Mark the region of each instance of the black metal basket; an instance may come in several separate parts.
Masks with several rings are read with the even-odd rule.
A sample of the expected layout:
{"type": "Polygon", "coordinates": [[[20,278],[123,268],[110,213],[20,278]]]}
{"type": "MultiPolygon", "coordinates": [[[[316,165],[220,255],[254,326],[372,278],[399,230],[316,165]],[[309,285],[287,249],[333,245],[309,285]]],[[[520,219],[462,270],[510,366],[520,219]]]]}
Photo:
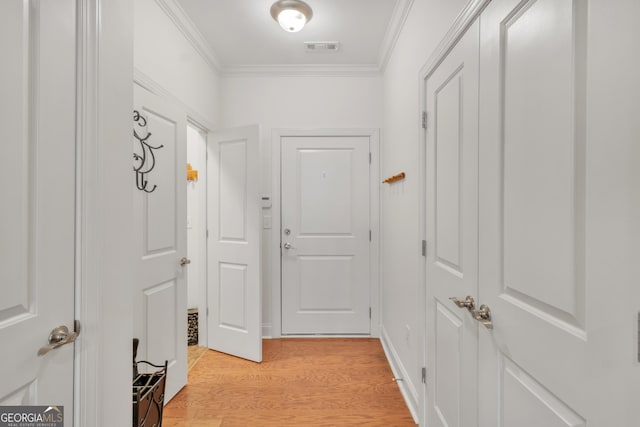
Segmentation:
{"type": "Polygon", "coordinates": [[[133,381],[133,427],[161,427],[167,371],[167,360],[163,365],[156,365],[146,361],[135,362],[136,372],[138,372],[140,363],[159,369],[151,373],[140,373],[136,375],[133,381]]]}

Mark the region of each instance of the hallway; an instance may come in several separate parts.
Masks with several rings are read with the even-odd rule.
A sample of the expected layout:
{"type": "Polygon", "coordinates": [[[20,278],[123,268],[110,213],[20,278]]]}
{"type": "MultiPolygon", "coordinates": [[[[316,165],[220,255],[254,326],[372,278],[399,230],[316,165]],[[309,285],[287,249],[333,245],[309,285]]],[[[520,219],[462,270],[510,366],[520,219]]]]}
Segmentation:
{"type": "Polygon", "coordinates": [[[207,351],[189,373],[188,385],[165,407],[163,426],[167,427],[234,426],[411,426],[415,425],[396,384],[378,339],[274,339],[263,341],[264,362],[258,364],[213,351],[207,351]]]}

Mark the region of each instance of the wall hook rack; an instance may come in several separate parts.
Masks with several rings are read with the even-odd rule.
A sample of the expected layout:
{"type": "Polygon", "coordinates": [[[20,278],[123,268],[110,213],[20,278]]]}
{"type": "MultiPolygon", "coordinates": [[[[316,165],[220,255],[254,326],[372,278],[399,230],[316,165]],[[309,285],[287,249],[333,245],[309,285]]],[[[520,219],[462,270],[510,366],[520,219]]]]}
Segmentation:
{"type": "Polygon", "coordinates": [[[390,184],[404,179],[405,179],[406,175],[404,172],[400,172],[400,173],[387,178],[382,182],[385,183],[390,184]]]}
{"type": "Polygon", "coordinates": [[[163,144],[156,147],[150,145],[148,141],[152,134],[146,129],[147,121],[145,117],[138,111],[134,109],[133,114],[134,127],[133,134],[140,146],[138,152],[134,151],[133,156],[134,164],[133,169],[136,175],[136,185],[138,189],[147,193],[153,192],[158,187],[155,185],[148,190],[148,181],[146,175],[154,169],[155,165],[155,157],[154,150],[163,148],[163,144]],[[146,134],[138,134],[136,126],[145,130],[146,134]]]}

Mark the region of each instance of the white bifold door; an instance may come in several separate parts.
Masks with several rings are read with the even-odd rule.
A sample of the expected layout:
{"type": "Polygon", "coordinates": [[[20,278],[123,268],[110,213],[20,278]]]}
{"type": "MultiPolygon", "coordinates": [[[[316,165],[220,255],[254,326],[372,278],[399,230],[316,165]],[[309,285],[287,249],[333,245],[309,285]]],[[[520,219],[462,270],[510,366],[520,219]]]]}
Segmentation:
{"type": "MultiPolygon", "coordinates": [[[[600,108],[603,82],[589,81],[589,75],[599,71],[588,59],[602,54],[603,46],[590,45],[592,40],[606,40],[609,29],[588,27],[599,20],[588,14],[595,1],[577,0],[493,0],[439,65],[427,77],[427,234],[428,426],[493,427],[631,427],[638,424],[632,408],[637,406],[638,374],[637,311],[631,310],[625,296],[635,295],[628,280],[632,265],[621,263],[613,269],[610,253],[628,245],[628,233],[638,229],[629,217],[606,209],[611,191],[626,191],[625,197],[632,198],[629,176],[621,176],[619,169],[630,170],[617,152],[605,157],[603,144],[626,149],[625,136],[614,127],[605,129],[609,139],[595,138],[607,125],[587,118],[590,110],[600,108]]],[[[612,11],[620,12],[623,1],[604,5],[612,11]]],[[[637,167],[633,180],[640,183],[637,167]]]]}
{"type": "Polygon", "coordinates": [[[207,144],[207,172],[208,272],[207,281],[208,303],[208,345],[213,349],[258,362],[262,361],[261,296],[261,244],[262,222],[260,198],[259,127],[255,125],[218,131],[209,133],[207,144]]]}
{"type": "Polygon", "coordinates": [[[74,343],[74,317],[76,194],[76,3],[72,0],[48,1],[3,0],[0,4],[0,54],[2,61],[0,84],[0,286],[0,336],[2,359],[0,366],[0,405],[33,405],[64,406],[64,425],[73,425],[74,343]],[[58,348],[47,347],[50,331],[60,326],[67,327],[68,333],[59,335],[58,348]]]}
{"type": "Polygon", "coordinates": [[[281,190],[282,228],[281,232],[282,254],[282,334],[370,334],[370,305],[369,255],[370,231],[369,158],[370,138],[366,136],[287,136],[281,138],[281,190]]]}
{"type": "Polygon", "coordinates": [[[187,383],[187,296],[186,195],[186,139],[187,125],[185,112],[169,102],[134,84],[133,151],[134,248],[136,256],[136,271],[134,295],[134,334],[140,341],[137,359],[161,365],[168,360],[168,368],[165,398],[166,403],[187,383]]]}

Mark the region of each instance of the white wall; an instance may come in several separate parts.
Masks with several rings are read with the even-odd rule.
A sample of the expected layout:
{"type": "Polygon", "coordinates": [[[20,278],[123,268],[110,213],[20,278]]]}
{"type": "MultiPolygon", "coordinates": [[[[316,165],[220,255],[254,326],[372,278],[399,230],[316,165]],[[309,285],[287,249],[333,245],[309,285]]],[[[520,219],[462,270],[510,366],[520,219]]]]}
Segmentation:
{"type": "Polygon", "coordinates": [[[155,0],[135,0],[134,5],[134,66],[137,72],[149,78],[178,100],[192,112],[196,113],[207,123],[199,123],[204,126],[214,127],[218,125],[220,103],[219,94],[219,77],[217,72],[193,46],[164,11],[160,8],[155,0]]]}
{"type": "MultiPolygon", "coordinates": [[[[232,76],[223,78],[221,122],[222,127],[232,127],[258,123],[261,127],[261,155],[263,194],[273,195],[271,179],[271,134],[273,129],[380,128],[382,121],[382,78],[375,76],[368,77],[344,76],[309,76],[305,77],[293,76],[232,76]]],[[[273,257],[279,254],[271,254],[272,230],[263,230],[263,335],[272,336],[271,266],[273,257]]],[[[270,210],[263,209],[264,214],[271,215],[270,210]]]]}
{"type": "Polygon", "coordinates": [[[382,302],[382,321],[383,333],[397,358],[397,362],[405,379],[402,385],[407,387],[413,401],[409,403],[417,409],[421,384],[421,368],[423,364],[424,321],[422,311],[423,285],[422,281],[423,259],[420,254],[421,224],[419,213],[421,196],[420,145],[423,144],[420,121],[420,70],[463,8],[468,0],[415,0],[384,73],[384,117],[382,153],[383,165],[381,177],[391,176],[402,171],[406,172],[406,179],[396,184],[383,186],[381,197],[382,211],[382,302]]]}

